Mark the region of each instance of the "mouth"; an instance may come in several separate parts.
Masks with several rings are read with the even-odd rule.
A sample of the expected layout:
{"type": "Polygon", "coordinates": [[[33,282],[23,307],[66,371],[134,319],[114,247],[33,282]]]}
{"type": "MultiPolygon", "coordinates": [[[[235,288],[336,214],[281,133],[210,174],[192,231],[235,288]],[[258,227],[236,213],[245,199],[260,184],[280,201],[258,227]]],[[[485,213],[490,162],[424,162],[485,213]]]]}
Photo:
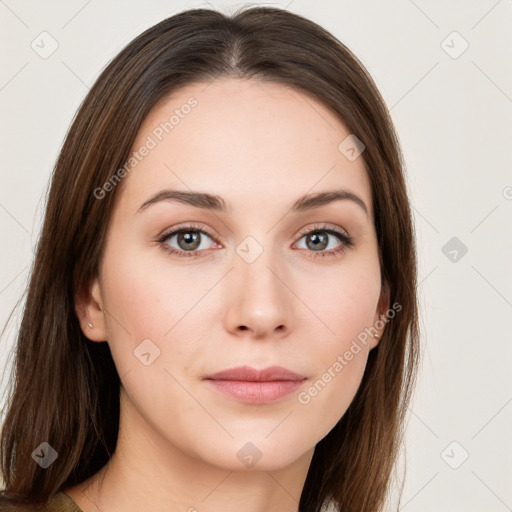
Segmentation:
{"type": "Polygon", "coordinates": [[[307,377],[301,375],[279,366],[273,366],[262,370],[258,370],[248,366],[242,366],[221,371],[208,376],[203,379],[207,384],[217,391],[224,395],[235,399],[240,402],[251,404],[264,404],[274,402],[286,396],[300,388],[307,377]]]}

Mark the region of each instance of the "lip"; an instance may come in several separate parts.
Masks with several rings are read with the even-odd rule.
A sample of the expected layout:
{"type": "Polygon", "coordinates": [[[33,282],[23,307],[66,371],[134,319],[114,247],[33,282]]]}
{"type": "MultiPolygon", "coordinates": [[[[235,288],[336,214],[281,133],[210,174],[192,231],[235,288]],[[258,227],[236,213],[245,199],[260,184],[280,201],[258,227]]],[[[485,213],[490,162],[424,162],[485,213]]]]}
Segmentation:
{"type": "Polygon", "coordinates": [[[249,366],[242,366],[224,370],[208,376],[203,379],[209,385],[219,392],[244,403],[253,404],[261,404],[274,402],[284,397],[297,390],[307,378],[280,366],[273,366],[262,370],[258,370],[249,366]]]}
{"type": "Polygon", "coordinates": [[[232,380],[258,382],[279,381],[300,381],[305,379],[305,377],[280,366],[273,366],[260,370],[258,370],[249,366],[240,366],[221,371],[211,375],[206,376],[205,379],[212,380],[232,380]]]}

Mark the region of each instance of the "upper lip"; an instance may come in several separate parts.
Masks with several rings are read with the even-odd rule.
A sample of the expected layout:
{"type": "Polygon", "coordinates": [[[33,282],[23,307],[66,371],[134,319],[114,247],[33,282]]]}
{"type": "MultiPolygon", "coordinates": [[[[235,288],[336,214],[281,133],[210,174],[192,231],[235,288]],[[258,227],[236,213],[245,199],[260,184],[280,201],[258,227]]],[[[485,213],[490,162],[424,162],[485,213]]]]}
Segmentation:
{"type": "Polygon", "coordinates": [[[206,376],[205,379],[214,380],[226,380],[249,381],[300,381],[305,379],[306,377],[279,366],[273,366],[260,370],[258,370],[249,366],[240,366],[238,367],[231,368],[206,376]]]}

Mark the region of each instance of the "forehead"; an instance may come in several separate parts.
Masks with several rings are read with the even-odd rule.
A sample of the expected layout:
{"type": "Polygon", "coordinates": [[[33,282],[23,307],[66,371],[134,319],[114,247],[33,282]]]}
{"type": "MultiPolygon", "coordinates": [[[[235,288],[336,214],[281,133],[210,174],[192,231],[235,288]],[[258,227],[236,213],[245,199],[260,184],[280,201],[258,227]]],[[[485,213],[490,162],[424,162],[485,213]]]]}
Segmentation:
{"type": "Polygon", "coordinates": [[[307,193],[343,188],[357,194],[365,201],[371,214],[371,191],[363,158],[348,159],[338,146],[351,135],[341,120],[322,103],[311,95],[281,84],[234,78],[221,78],[209,83],[194,83],[175,91],[153,108],[141,126],[132,149],[140,155],[122,182],[122,204],[132,212],[149,196],[164,188],[200,191],[219,195],[226,199],[230,209],[249,208],[262,209],[262,203],[284,205],[307,193]]]}

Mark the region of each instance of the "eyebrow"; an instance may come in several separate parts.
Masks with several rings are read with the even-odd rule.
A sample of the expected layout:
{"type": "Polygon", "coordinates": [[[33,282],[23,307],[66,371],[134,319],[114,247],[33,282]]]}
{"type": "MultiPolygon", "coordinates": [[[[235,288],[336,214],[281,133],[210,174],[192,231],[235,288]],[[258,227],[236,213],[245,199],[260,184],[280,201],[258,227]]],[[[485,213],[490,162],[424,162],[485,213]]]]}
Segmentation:
{"type": "MultiPolygon", "coordinates": [[[[166,189],[155,194],[145,201],[139,208],[136,213],[140,213],[152,205],[164,201],[175,201],[199,208],[225,213],[228,211],[227,205],[223,198],[217,195],[199,192],[191,192],[166,189]]],[[[336,190],[316,193],[304,195],[294,202],[290,211],[293,213],[299,213],[312,210],[340,200],[349,200],[360,206],[368,217],[368,210],[366,204],[360,197],[353,193],[344,189],[338,189],[336,190]]]]}

